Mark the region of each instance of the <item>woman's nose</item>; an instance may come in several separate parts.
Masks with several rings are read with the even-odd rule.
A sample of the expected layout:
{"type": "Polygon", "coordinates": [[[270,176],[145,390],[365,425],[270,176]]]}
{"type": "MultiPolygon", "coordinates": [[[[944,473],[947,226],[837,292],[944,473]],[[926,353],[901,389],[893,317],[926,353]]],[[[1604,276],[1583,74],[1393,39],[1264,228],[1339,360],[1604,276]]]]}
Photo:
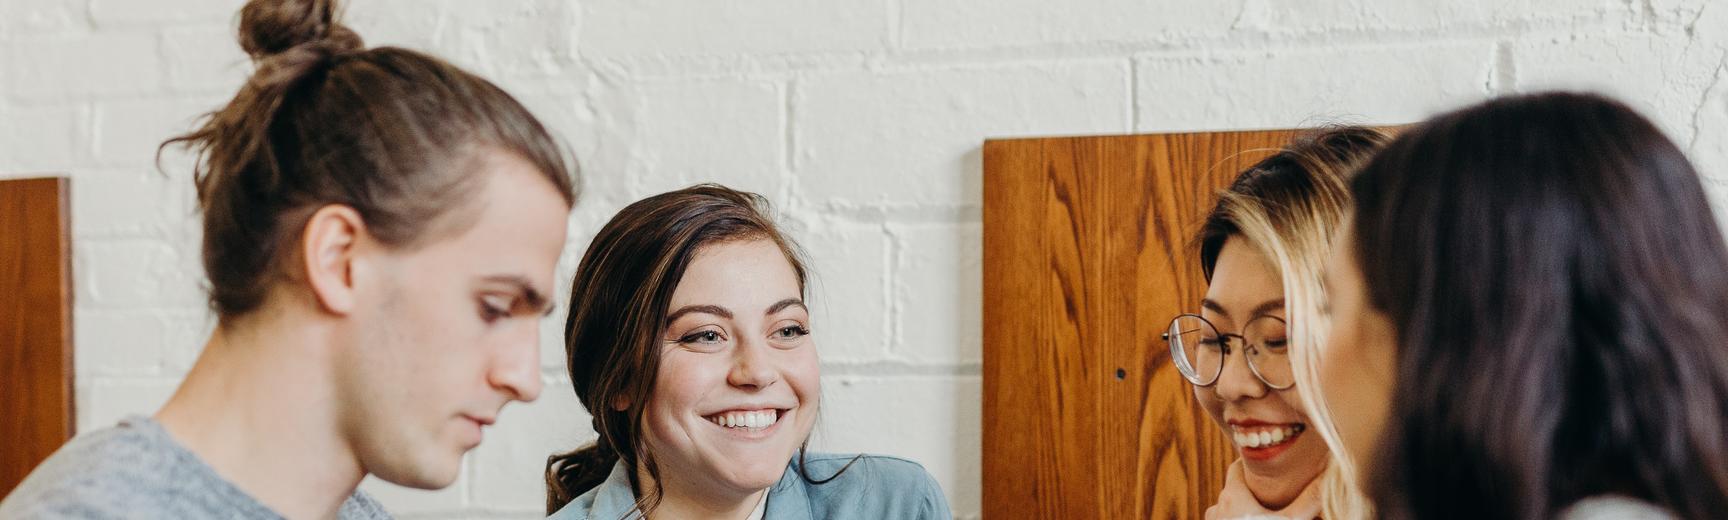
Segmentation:
{"type": "Polygon", "coordinates": [[[1216,384],[1216,392],[1221,399],[1230,400],[1255,399],[1266,395],[1268,388],[1253,373],[1247,361],[1244,345],[1240,345],[1225,356],[1223,369],[1216,384]]]}
{"type": "Polygon", "coordinates": [[[777,382],[779,372],[770,359],[769,351],[770,347],[765,340],[757,339],[743,339],[737,345],[733,367],[728,376],[728,382],[735,387],[756,389],[765,388],[777,382]]]}

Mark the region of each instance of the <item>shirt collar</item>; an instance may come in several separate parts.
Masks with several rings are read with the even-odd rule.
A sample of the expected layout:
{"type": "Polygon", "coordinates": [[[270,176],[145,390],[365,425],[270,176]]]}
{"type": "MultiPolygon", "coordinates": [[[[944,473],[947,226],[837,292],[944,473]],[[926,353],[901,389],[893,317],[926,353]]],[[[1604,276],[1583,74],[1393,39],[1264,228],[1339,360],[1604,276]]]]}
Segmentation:
{"type": "Polygon", "coordinates": [[[598,518],[626,518],[631,520],[640,519],[640,514],[635,511],[636,499],[628,474],[623,463],[619,461],[615,465],[605,481],[598,487],[591,510],[598,518]],[[629,511],[629,516],[623,516],[629,511]]]}
{"type": "MultiPolygon", "coordinates": [[[[635,511],[636,497],[623,462],[619,461],[615,465],[604,482],[592,490],[593,499],[588,512],[588,518],[639,520],[643,517],[635,511]]],[[[811,509],[804,480],[799,476],[796,458],[788,464],[780,480],[769,489],[764,518],[804,518],[809,516],[811,509]]]]}

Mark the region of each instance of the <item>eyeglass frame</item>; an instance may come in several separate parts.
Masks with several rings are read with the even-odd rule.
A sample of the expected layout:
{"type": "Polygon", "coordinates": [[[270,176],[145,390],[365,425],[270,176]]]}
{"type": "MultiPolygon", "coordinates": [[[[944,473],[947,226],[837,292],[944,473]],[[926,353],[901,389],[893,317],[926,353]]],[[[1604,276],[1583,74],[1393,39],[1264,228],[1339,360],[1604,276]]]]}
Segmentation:
{"type": "MultiPolygon", "coordinates": [[[[1286,390],[1295,387],[1294,376],[1291,383],[1281,386],[1271,383],[1260,371],[1247,351],[1251,348],[1256,351],[1260,351],[1260,346],[1249,342],[1245,335],[1233,333],[1223,333],[1220,328],[1199,314],[1191,313],[1182,313],[1172,318],[1160,337],[1166,344],[1167,349],[1183,378],[1196,387],[1204,388],[1214,386],[1220,380],[1231,351],[1230,344],[1231,337],[1237,339],[1243,347],[1244,361],[1256,379],[1269,388],[1275,390],[1286,390]],[[1175,344],[1170,338],[1170,331],[1175,327],[1176,323],[1184,317],[1191,317],[1199,320],[1218,334],[1219,341],[1222,347],[1221,361],[1210,382],[1202,383],[1195,380],[1198,372],[1176,348],[1175,344]],[[1196,376],[1190,377],[1189,371],[1195,372],[1196,376]]],[[[1288,322],[1283,318],[1267,314],[1263,314],[1250,319],[1245,323],[1250,324],[1257,320],[1270,318],[1277,321],[1288,329],[1288,322]]]]}

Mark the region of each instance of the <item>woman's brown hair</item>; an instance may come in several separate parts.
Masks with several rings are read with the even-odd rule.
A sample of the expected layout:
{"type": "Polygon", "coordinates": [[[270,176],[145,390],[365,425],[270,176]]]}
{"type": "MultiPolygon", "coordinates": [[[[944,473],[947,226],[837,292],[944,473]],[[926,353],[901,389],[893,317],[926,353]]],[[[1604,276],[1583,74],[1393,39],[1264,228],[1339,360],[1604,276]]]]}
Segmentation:
{"type": "Polygon", "coordinates": [[[1382,518],[1549,519],[1585,498],[1613,495],[1649,502],[1680,518],[1721,518],[1728,507],[1728,295],[1728,251],[1698,174],[1681,150],[1649,121],[1622,103],[1591,94],[1545,93],[1496,99],[1431,119],[1398,137],[1355,176],[1354,250],[1347,254],[1361,269],[1368,302],[1394,324],[1396,343],[1391,410],[1365,481],[1382,518]]]}
{"type": "MultiPolygon", "coordinates": [[[[574,277],[565,332],[566,360],[574,391],[587,410],[598,438],[594,444],[547,459],[547,514],[554,513],[576,497],[604,482],[615,465],[622,461],[634,490],[642,487],[633,468],[642,467],[657,484],[661,481],[653,455],[641,440],[645,407],[653,392],[661,355],[660,343],[672,297],[688,265],[704,246],[733,241],[769,240],[778,246],[794,271],[801,294],[806,288],[807,272],[800,250],[774,223],[765,198],[710,183],[658,195],[631,204],[614,216],[598,233],[581,260],[574,277]],[[623,402],[622,412],[613,406],[623,402]]],[[[658,504],[660,489],[639,492],[637,508],[645,514],[658,504]]],[[[812,478],[798,465],[800,476],[811,483],[825,483],[840,473],[819,481],[812,478]]]]}
{"type": "Polygon", "coordinates": [[[187,146],[199,155],[194,177],[203,218],[203,263],[210,282],[210,305],[224,322],[261,307],[272,285],[284,278],[297,235],[312,213],[325,205],[346,205],[360,214],[370,235],[391,246],[412,247],[466,228],[476,210],[471,194],[484,177],[478,173],[488,153],[510,153],[533,165],[569,204],[575,201],[573,173],[561,148],[539,121],[503,90],[438,58],[396,46],[365,49],[361,37],[340,23],[337,0],[252,0],[239,13],[239,43],[255,64],[255,72],[229,103],[206,116],[198,129],[162,144],[187,146]]]}

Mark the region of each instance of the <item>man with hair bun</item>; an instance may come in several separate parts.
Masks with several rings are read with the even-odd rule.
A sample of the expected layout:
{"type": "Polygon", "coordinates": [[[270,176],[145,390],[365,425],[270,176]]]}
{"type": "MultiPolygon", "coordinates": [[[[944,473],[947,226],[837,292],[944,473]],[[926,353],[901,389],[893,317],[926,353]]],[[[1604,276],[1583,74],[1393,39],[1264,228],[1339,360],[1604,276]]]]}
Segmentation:
{"type": "Polygon", "coordinates": [[[340,24],[335,0],[252,0],[240,10],[239,41],[257,69],[229,103],[208,115],[199,129],[163,144],[186,146],[198,154],[195,180],[203,223],[202,256],[217,326],[177,392],[153,417],[135,416],[72,440],[35,470],[0,505],[0,518],[389,518],[379,504],[356,487],[368,475],[415,488],[444,488],[456,480],[462,455],[480,443],[483,431],[511,401],[532,401],[542,389],[537,343],[575,194],[572,170],[560,146],[535,118],[499,87],[429,55],[394,47],[366,48],[357,34],[340,24]]]}

